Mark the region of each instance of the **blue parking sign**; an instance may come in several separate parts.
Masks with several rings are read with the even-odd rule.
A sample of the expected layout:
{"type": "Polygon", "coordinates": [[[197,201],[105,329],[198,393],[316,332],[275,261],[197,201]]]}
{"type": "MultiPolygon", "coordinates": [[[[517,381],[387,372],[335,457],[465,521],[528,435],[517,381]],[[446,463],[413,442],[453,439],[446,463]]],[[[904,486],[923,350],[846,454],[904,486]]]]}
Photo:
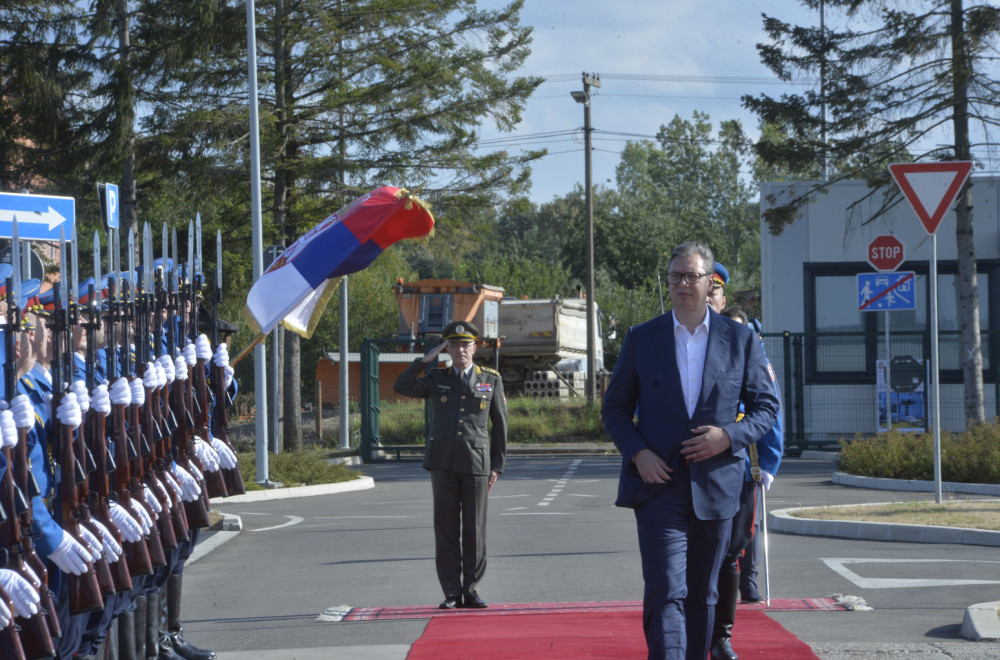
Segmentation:
{"type": "Polygon", "coordinates": [[[858,311],[880,311],[911,310],[915,309],[915,302],[914,271],[907,272],[883,273],[857,273],[858,293],[858,311]]]}

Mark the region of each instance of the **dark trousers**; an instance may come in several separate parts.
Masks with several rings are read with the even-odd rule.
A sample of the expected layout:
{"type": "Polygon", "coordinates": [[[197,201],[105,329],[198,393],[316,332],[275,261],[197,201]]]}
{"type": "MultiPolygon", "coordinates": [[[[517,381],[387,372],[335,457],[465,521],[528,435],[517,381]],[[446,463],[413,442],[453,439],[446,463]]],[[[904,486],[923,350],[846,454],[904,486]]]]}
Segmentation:
{"type": "MultiPolygon", "coordinates": [[[[763,522],[764,509],[758,504],[755,509],[752,525],[752,541],[746,546],[746,550],[738,561],[739,565],[740,579],[739,587],[741,595],[745,597],[759,596],[758,580],[758,567],[760,559],[763,553],[760,532],[763,522]]],[[[759,503],[761,499],[761,490],[763,486],[760,482],[752,482],[754,486],[755,501],[759,503]]]]}
{"type": "Polygon", "coordinates": [[[722,568],[722,573],[733,575],[740,572],[738,562],[746,550],[753,542],[756,505],[756,481],[744,481],[740,494],[740,506],[739,510],[732,520],[732,530],[729,545],[722,568]]]}
{"type": "Polygon", "coordinates": [[[672,486],[635,509],[644,581],[643,621],[649,660],[704,660],[708,657],[714,620],[714,609],[718,598],[717,577],[728,546],[732,524],[730,519],[716,520],[699,520],[694,513],[691,497],[690,476],[682,461],[680,469],[675,471],[672,486]]]}
{"type": "Polygon", "coordinates": [[[445,470],[431,470],[431,479],[434,507],[434,523],[436,550],[436,567],[439,580],[445,596],[451,597],[476,591],[486,569],[486,521],[487,513],[488,477],[445,470]]]}

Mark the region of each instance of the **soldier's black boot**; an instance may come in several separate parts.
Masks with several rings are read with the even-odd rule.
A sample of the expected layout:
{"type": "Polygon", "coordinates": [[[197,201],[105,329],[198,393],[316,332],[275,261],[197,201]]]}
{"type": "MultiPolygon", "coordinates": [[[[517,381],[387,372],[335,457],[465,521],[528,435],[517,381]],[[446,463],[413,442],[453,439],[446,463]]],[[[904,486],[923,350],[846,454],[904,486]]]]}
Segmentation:
{"type": "Polygon", "coordinates": [[[134,640],[134,651],[136,660],[145,660],[146,656],[146,622],[147,600],[146,596],[140,596],[136,598],[136,606],[133,614],[134,640]]]}
{"type": "Polygon", "coordinates": [[[174,652],[179,656],[187,660],[212,660],[217,656],[213,651],[199,648],[187,642],[182,635],[183,630],[180,619],[180,611],[182,591],[182,575],[175,574],[168,577],[166,592],[166,630],[169,635],[174,652]]]}
{"type": "Polygon", "coordinates": [[[140,660],[136,654],[135,617],[135,613],[126,611],[117,616],[117,637],[118,643],[117,647],[118,651],[117,660],[140,660]]]}
{"type": "Polygon", "coordinates": [[[736,573],[731,575],[720,575],[718,581],[718,600],[715,610],[715,618],[711,651],[711,660],[738,660],[738,656],[732,648],[731,641],[737,603],[740,575],[736,573]]]}
{"type": "Polygon", "coordinates": [[[112,622],[108,630],[104,643],[104,651],[103,660],[119,660],[118,651],[118,621],[116,617],[112,622]]]}
{"type": "Polygon", "coordinates": [[[156,636],[157,655],[153,656],[157,660],[183,660],[182,656],[177,654],[173,646],[171,638],[166,631],[167,607],[167,594],[163,588],[157,593],[156,604],[155,622],[151,624],[150,633],[156,636]]]}

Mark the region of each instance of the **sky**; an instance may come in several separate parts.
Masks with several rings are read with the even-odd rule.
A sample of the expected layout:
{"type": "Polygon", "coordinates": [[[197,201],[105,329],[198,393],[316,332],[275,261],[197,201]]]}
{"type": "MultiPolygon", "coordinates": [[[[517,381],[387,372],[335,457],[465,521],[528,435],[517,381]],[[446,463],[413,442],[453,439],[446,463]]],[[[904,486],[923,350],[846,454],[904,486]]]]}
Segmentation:
{"type": "MultiPolygon", "coordinates": [[[[754,135],[758,120],[740,106],[741,95],[766,93],[772,96],[803,89],[779,81],[760,61],[755,45],[766,40],[761,16],[763,12],[796,25],[818,24],[820,19],[794,0],[527,0],[521,14],[521,24],[534,26],[532,53],[519,73],[547,78],[526,104],[521,123],[515,133],[502,133],[483,125],[481,133],[485,148],[510,150],[547,148],[550,154],[533,165],[531,200],[539,204],[565,195],[584,182],[583,105],[576,103],[569,93],[582,89],[582,72],[601,75],[601,89],[592,89],[591,112],[593,147],[593,184],[614,186],[614,171],[627,140],[653,140],[660,127],[669,123],[675,115],[690,120],[695,110],[707,112],[715,130],[723,120],[739,119],[748,133],[754,135]]],[[[480,8],[493,9],[503,6],[506,0],[479,0],[480,8]]]]}

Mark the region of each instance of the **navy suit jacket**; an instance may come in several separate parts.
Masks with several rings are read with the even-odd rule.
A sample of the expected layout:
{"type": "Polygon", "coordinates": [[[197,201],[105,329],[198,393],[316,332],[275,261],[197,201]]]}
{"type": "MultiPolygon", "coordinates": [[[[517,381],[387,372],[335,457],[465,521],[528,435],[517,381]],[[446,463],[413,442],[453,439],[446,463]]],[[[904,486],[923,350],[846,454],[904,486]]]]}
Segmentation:
{"type": "Polygon", "coordinates": [[[604,399],[602,415],[606,429],[623,457],[616,505],[632,508],[673,487],[673,483],[649,484],[643,482],[632,460],[641,449],[650,449],[676,471],[681,459],[681,442],[691,437],[689,429],[704,425],[719,426],[728,433],[733,447],[709,459],[689,464],[694,515],[703,520],[730,519],[738,510],[747,447],[771,429],[777,417],[779,404],[760,341],[751,329],[709,309],[709,331],[702,385],[693,416],[687,415],[676,357],[672,311],[630,329],[626,336],[604,399]],[[746,415],[736,423],[741,401],[746,415]]]}

